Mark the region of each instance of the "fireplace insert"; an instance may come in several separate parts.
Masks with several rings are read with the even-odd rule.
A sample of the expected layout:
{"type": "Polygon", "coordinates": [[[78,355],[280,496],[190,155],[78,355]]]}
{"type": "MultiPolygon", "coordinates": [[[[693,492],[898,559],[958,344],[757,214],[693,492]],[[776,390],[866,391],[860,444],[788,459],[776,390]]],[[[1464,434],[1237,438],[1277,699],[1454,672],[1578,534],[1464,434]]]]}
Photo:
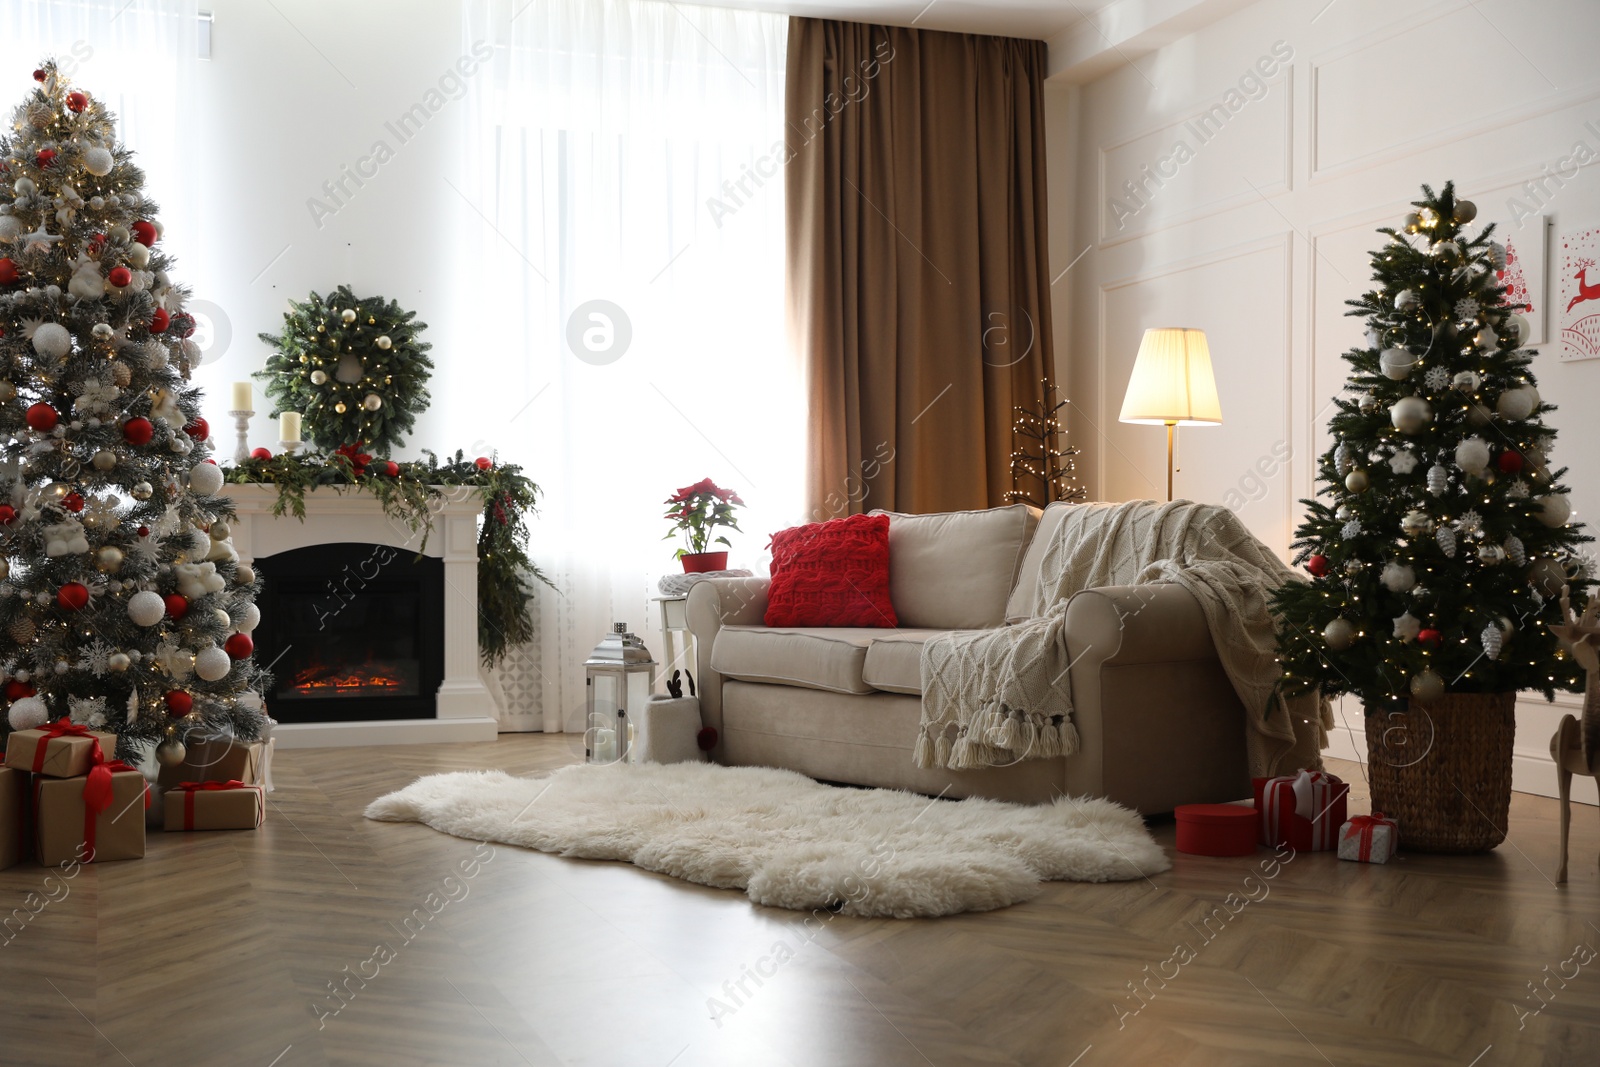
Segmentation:
{"type": "Polygon", "coordinates": [[[281,723],[310,723],[436,717],[436,693],[443,676],[443,561],[391,546],[357,543],[335,543],[296,549],[256,560],[264,587],[259,602],[261,621],[255,633],[258,659],[271,668],[275,680],[267,696],[269,713],[281,723]]]}

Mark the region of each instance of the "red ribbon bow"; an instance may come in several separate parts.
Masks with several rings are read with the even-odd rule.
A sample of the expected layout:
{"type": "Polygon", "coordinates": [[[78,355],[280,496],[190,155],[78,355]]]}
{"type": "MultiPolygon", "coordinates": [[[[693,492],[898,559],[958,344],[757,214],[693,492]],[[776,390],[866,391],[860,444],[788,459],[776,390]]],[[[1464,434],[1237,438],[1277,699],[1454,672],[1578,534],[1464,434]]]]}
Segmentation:
{"type": "Polygon", "coordinates": [[[33,774],[42,772],[50,740],[62,737],[88,737],[92,741],[91,764],[96,765],[102,764],[105,758],[97,737],[86,727],[72,722],[69,717],[64,717],[42,728],[44,736],[38,741],[32,766],[33,774]]]}
{"type": "Polygon", "coordinates": [[[196,794],[201,791],[223,791],[249,788],[241,780],[231,780],[224,782],[215,781],[201,782],[181,782],[176,788],[185,791],[184,806],[184,830],[194,830],[194,807],[196,794]]]}
{"type": "Polygon", "coordinates": [[[1349,828],[1344,835],[1346,840],[1359,837],[1360,841],[1358,855],[1362,863],[1370,860],[1375,829],[1381,825],[1394,826],[1393,820],[1388,820],[1382,811],[1374,811],[1369,815],[1352,817],[1348,820],[1349,828]]]}

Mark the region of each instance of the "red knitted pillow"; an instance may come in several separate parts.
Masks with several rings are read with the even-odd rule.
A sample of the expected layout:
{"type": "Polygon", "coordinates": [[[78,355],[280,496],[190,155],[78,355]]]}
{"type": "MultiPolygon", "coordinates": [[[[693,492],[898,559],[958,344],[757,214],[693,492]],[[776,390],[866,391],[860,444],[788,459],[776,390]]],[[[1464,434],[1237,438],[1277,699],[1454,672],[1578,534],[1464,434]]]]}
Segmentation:
{"type": "Polygon", "coordinates": [[[772,537],[771,585],[764,621],[767,626],[892,627],[899,625],[889,594],[888,515],[857,515],[782,530],[772,537]]]}

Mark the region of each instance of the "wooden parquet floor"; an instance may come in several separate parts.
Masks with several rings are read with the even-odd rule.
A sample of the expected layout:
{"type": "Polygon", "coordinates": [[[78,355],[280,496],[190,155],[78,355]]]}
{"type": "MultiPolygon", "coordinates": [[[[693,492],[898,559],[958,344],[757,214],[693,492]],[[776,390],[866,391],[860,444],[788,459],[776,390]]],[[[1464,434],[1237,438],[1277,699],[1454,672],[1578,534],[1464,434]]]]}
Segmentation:
{"type": "MultiPolygon", "coordinates": [[[[1175,869],[1152,879],[1113,885],[1050,884],[1036,900],[999,912],[925,921],[812,919],[621,865],[572,860],[457,840],[423,827],[362,820],[366,802],[423,774],[477,767],[533,774],[576,761],[573,737],[522,735],[483,745],[282,751],[266,827],[257,833],[153,834],[145,860],[88,867],[66,884],[29,865],[0,873],[0,913],[31,915],[6,927],[0,947],[0,1064],[275,1067],[444,1064],[802,1067],[1200,1065],[1600,1065],[1600,819],[1592,807],[1576,810],[1571,884],[1555,887],[1555,802],[1518,794],[1508,843],[1485,857],[1402,856],[1386,867],[1342,863],[1328,854],[1303,855],[1273,869],[1266,849],[1250,860],[1175,856],[1175,869]],[[24,903],[30,892],[50,901],[33,915],[24,903]]],[[[1359,767],[1339,764],[1337,772],[1359,784],[1359,767]]],[[[1171,822],[1153,828],[1170,850],[1171,822]]],[[[1351,809],[1367,807],[1357,784],[1351,809]]]]}

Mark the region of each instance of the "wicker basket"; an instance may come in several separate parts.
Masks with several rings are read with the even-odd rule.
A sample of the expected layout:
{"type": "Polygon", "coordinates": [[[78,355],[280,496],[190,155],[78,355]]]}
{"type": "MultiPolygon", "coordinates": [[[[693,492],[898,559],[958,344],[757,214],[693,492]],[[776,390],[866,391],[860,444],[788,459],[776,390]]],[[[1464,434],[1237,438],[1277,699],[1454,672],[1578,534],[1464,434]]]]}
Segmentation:
{"type": "Polygon", "coordinates": [[[1372,808],[1397,821],[1401,848],[1414,851],[1448,853],[1480,852],[1495,848],[1506,837],[1512,780],[1515,693],[1449,694],[1430,704],[1412,703],[1406,712],[1372,711],[1366,718],[1372,808]]]}

